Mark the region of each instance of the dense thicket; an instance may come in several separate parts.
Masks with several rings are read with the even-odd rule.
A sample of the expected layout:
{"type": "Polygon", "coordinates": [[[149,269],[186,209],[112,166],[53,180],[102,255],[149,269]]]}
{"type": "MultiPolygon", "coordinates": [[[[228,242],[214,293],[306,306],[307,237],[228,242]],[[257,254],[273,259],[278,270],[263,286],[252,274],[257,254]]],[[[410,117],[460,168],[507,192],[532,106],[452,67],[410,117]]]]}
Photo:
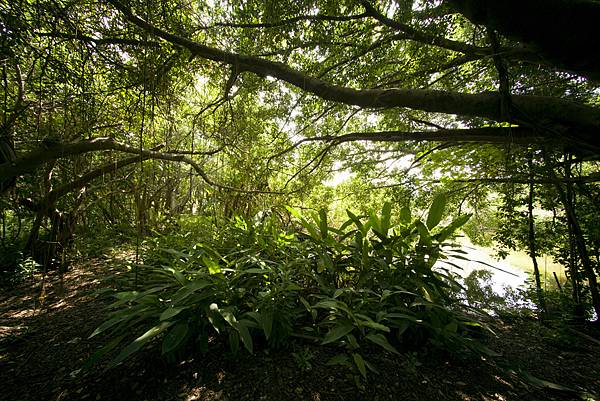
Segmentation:
{"type": "MultiPolygon", "coordinates": [[[[361,258],[377,275],[406,260],[437,259],[436,251],[418,252],[432,245],[429,231],[444,217],[459,223],[474,242],[497,245],[500,255],[515,249],[526,250],[532,259],[536,290],[535,301],[543,318],[547,311],[536,255],[551,254],[566,267],[570,315],[582,319],[600,311],[597,279],[600,272],[600,233],[595,223],[599,210],[600,47],[594,26],[600,15],[598,1],[466,1],[460,0],[203,2],[169,1],[20,0],[0,3],[1,117],[0,138],[0,176],[2,235],[0,263],[9,279],[37,260],[46,270],[78,254],[90,253],[106,241],[135,240],[137,263],[144,260],[144,239],[178,230],[180,216],[200,215],[217,228],[237,217],[246,223],[277,215],[282,234],[298,224],[284,204],[314,210],[329,209],[329,219],[342,224],[347,218],[345,208],[361,212],[349,221],[356,230],[327,236],[328,224],[320,228],[324,243],[294,255],[295,238],[287,256],[276,257],[277,266],[287,266],[288,257],[316,258],[316,254],[361,258]],[[454,205],[432,225],[413,219],[394,231],[388,243],[373,224],[363,230],[360,218],[390,201],[397,213],[406,207],[424,212],[440,192],[454,205]],[[402,246],[412,244],[416,253],[408,256],[402,246]],[[346,177],[337,187],[328,179],[346,177]]],[[[418,295],[401,283],[406,309],[442,298],[439,321],[426,323],[446,334],[461,332],[448,291],[437,288],[418,295]]],[[[317,299],[342,296],[322,290],[336,281],[334,291],[348,287],[350,304],[364,295],[352,263],[331,283],[303,281],[299,287],[317,299]]],[[[346,319],[331,330],[341,339],[359,326],[361,336],[386,348],[390,345],[380,337],[382,316],[366,311],[363,320],[346,319]],[[363,330],[364,321],[372,322],[373,333],[363,330]]],[[[229,311],[218,310],[230,327],[230,340],[249,346],[246,330],[262,328],[268,341],[271,330],[258,314],[252,323],[230,319],[229,311]]],[[[175,281],[160,288],[164,296],[207,277],[218,290],[217,276],[170,266],[175,281]]],[[[160,331],[174,325],[165,339],[167,351],[179,349],[173,339],[189,338],[191,327],[161,317],[160,331]]],[[[386,276],[369,287],[380,298],[395,279],[386,276]]],[[[149,314],[138,294],[121,300],[149,314]]],[[[427,273],[436,286],[453,287],[452,280],[427,273]]],[[[403,324],[421,319],[408,310],[403,324]]],[[[247,304],[241,313],[254,313],[261,308],[247,304]]],[[[230,266],[234,282],[244,272],[230,266]]],[[[229,294],[219,293],[226,302],[239,306],[229,294]]],[[[263,285],[265,271],[251,271],[263,285]]],[[[362,362],[351,352],[355,364],[364,375],[362,362]]],[[[208,319],[214,311],[209,304],[202,306],[208,319]]],[[[307,226],[298,229],[315,237],[307,226]]],[[[305,312],[318,310],[314,303],[305,312]]]]}

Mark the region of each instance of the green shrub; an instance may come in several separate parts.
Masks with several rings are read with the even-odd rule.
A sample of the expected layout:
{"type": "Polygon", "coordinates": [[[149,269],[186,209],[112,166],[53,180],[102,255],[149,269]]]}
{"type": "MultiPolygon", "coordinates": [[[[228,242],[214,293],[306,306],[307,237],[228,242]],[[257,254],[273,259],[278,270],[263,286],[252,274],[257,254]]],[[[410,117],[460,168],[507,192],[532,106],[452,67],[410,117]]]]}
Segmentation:
{"type": "Polygon", "coordinates": [[[110,318],[91,335],[105,335],[108,343],[91,358],[92,362],[117,348],[121,349],[111,361],[112,367],[147,345],[161,345],[162,353],[171,359],[195,350],[207,352],[210,338],[218,337],[227,341],[235,354],[241,347],[252,353],[257,342],[273,348],[290,345],[290,337],[319,341],[323,345],[336,347],[341,351],[328,363],[352,366],[362,377],[376,368],[362,357],[361,350],[366,344],[374,344],[391,353],[398,353],[398,347],[428,344],[452,350],[489,351],[468,336],[470,331],[481,326],[461,305],[454,293],[462,288],[445,270],[432,268],[445,255],[445,249],[456,252],[447,241],[470,216],[462,216],[445,226],[440,226],[446,199],[439,197],[433,203],[425,222],[412,217],[408,209],[402,209],[397,223],[392,223],[391,204],[385,204],[381,212],[359,217],[348,211],[349,219],[339,227],[330,226],[324,209],[308,219],[293,209],[289,209],[306,232],[301,236],[281,231],[271,224],[267,226],[237,218],[214,235],[190,246],[191,235],[159,237],[152,242],[147,264],[138,269],[137,289],[132,275],[128,275],[129,290],[116,293],[110,318]],[[162,247],[166,244],[180,246],[183,250],[162,247]],[[132,342],[129,332],[137,333],[132,342]]]}

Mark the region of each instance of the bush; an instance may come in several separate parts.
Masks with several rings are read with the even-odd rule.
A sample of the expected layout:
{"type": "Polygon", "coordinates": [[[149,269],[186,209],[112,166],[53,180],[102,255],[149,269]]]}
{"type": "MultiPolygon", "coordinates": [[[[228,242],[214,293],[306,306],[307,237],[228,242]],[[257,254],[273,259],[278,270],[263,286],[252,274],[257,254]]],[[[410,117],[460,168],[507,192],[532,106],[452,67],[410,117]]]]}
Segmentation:
{"type": "Polygon", "coordinates": [[[133,275],[128,275],[129,290],[116,293],[110,318],[91,335],[105,335],[108,343],[91,358],[93,362],[116,348],[121,348],[110,364],[115,366],[146,345],[161,345],[162,353],[171,359],[192,351],[207,352],[211,337],[225,338],[234,354],[242,347],[252,353],[257,342],[272,347],[286,347],[292,336],[336,347],[341,351],[328,363],[351,366],[364,378],[374,367],[361,355],[361,348],[368,344],[374,344],[391,353],[398,353],[399,347],[409,347],[428,343],[445,349],[489,352],[467,335],[480,326],[453,295],[461,286],[442,270],[431,268],[444,254],[449,238],[470,216],[462,216],[446,226],[439,226],[446,200],[439,198],[434,201],[425,222],[412,218],[409,209],[403,209],[396,224],[392,224],[390,204],[385,204],[380,214],[357,216],[348,211],[349,219],[339,227],[330,226],[324,209],[308,219],[293,209],[289,209],[306,231],[302,236],[281,231],[274,226],[236,218],[213,237],[190,246],[191,235],[158,238],[154,240],[147,265],[139,268],[137,277],[140,287],[135,289],[133,275]],[[165,244],[181,246],[183,250],[162,247],[165,244]],[[130,332],[139,333],[131,342],[130,332]]]}

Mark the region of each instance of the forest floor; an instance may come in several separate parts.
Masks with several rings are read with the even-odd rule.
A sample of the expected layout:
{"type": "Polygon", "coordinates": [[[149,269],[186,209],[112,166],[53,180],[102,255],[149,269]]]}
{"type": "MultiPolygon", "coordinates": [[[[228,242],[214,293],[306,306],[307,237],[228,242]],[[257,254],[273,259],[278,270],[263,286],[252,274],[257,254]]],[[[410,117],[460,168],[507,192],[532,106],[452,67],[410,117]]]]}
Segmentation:
{"type": "Polygon", "coordinates": [[[101,363],[87,370],[81,369],[83,361],[102,343],[100,339],[87,337],[105,318],[106,301],[94,295],[96,290],[108,282],[102,279],[118,272],[119,260],[110,258],[91,260],[75,266],[63,278],[63,285],[55,274],[45,280],[45,295],[40,306],[40,281],[30,282],[0,293],[0,400],[22,401],[39,400],[278,400],[590,400],[600,400],[600,331],[589,327],[559,330],[542,326],[531,320],[494,321],[492,325],[497,335],[484,340],[488,347],[503,355],[489,359],[455,356],[422,350],[397,356],[373,350],[366,358],[377,367],[379,374],[369,374],[367,382],[361,382],[345,369],[324,364],[336,350],[298,343],[280,351],[257,349],[253,355],[243,352],[233,358],[222,344],[216,344],[208,354],[195,356],[176,364],[161,360],[157,351],[142,352],[116,368],[107,371],[101,363]]]}

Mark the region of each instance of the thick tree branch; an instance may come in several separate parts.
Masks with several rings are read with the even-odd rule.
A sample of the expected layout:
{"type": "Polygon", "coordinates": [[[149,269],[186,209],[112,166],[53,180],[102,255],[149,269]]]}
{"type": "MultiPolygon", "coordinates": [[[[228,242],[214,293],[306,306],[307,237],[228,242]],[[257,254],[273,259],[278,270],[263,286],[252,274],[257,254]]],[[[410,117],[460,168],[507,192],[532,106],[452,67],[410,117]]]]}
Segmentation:
{"type": "Polygon", "coordinates": [[[545,138],[535,131],[527,128],[515,127],[485,127],[483,128],[461,129],[439,129],[435,131],[408,132],[404,131],[362,132],[355,132],[338,136],[322,136],[305,138],[295,143],[272,157],[273,158],[278,157],[293,150],[304,143],[311,142],[328,142],[335,145],[347,142],[358,141],[385,142],[430,141],[453,143],[479,143],[483,144],[504,143],[529,144],[547,141],[547,138],[545,138]]]}
{"type": "MultiPolygon", "coordinates": [[[[142,161],[147,160],[151,157],[147,154],[130,157],[114,162],[110,162],[96,169],[91,171],[72,181],[48,192],[45,197],[44,197],[37,202],[42,207],[48,207],[53,204],[62,197],[71,192],[84,187],[93,180],[106,174],[115,172],[124,167],[142,161]]],[[[160,145],[150,150],[155,152],[160,150],[165,145],[160,145]]]]}
{"type": "Polygon", "coordinates": [[[261,23],[229,23],[223,22],[215,23],[214,25],[202,28],[205,30],[212,29],[216,27],[245,28],[274,28],[294,24],[301,21],[315,21],[338,22],[350,21],[364,18],[368,15],[365,13],[355,15],[345,16],[325,15],[321,14],[313,15],[303,15],[279,21],[269,23],[265,22],[261,23]]]}
{"type": "Polygon", "coordinates": [[[0,165],[0,181],[4,179],[11,178],[36,171],[42,164],[61,158],[92,152],[108,150],[114,150],[126,153],[137,154],[141,157],[148,159],[166,160],[185,163],[191,166],[202,179],[209,185],[228,190],[247,193],[274,193],[278,194],[278,192],[265,191],[245,190],[213,182],[210,178],[197,162],[183,154],[166,153],[149,150],[142,150],[118,142],[111,138],[96,138],[92,139],[71,143],[56,143],[48,144],[46,148],[33,151],[24,156],[18,158],[12,162],[5,163],[0,165]]]}
{"type": "MultiPolygon", "coordinates": [[[[397,31],[405,33],[407,38],[424,44],[436,46],[445,49],[469,55],[472,59],[491,56],[496,52],[492,48],[476,46],[434,35],[419,30],[411,26],[392,19],[387,17],[381,13],[367,0],[361,0],[361,3],[365,9],[368,15],[372,17],[381,23],[397,31]]],[[[501,48],[497,50],[504,58],[518,60],[538,64],[543,64],[543,60],[530,49],[524,48],[501,48]]]]}
{"type": "Polygon", "coordinates": [[[599,1],[578,0],[446,0],[456,10],[476,24],[483,24],[507,36],[535,47],[542,58],[547,59],[546,63],[581,74],[595,80],[600,80],[600,37],[597,26],[600,19],[600,5],[599,1]]]}
{"type": "Polygon", "coordinates": [[[406,107],[430,112],[483,117],[498,121],[508,121],[521,125],[526,124],[538,126],[550,125],[554,131],[565,135],[567,129],[576,140],[594,145],[596,134],[600,131],[600,110],[595,108],[552,97],[516,95],[512,97],[512,109],[509,118],[503,117],[500,109],[501,97],[494,93],[468,94],[429,90],[409,89],[357,89],[335,85],[293,69],[286,64],[229,52],[201,44],[158,28],[135,15],[132,11],[117,0],[106,0],[122,12],[126,19],[148,32],[187,49],[195,56],[232,65],[239,65],[241,70],[249,71],[261,76],[271,76],[282,80],[323,99],[368,108],[389,107],[406,107]]]}
{"type": "Polygon", "coordinates": [[[159,48],[161,44],[155,41],[147,41],[125,38],[118,38],[114,37],[110,38],[96,38],[82,34],[84,33],[78,32],[75,34],[59,32],[33,32],[37,35],[43,37],[48,37],[68,39],[73,39],[98,45],[115,45],[138,46],[159,48]]]}

